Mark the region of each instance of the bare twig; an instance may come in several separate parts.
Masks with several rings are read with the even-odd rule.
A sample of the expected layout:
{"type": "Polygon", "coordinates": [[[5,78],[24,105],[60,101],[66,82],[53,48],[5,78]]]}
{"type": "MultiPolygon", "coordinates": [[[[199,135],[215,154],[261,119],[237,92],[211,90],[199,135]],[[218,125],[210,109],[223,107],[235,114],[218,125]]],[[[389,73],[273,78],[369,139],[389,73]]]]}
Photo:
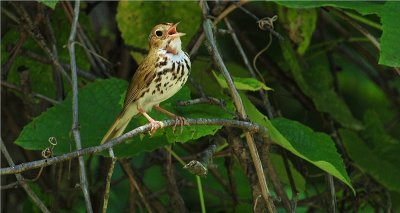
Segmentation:
{"type": "Polygon", "coordinates": [[[135,188],[139,195],[139,196],[146,207],[147,211],[150,213],[152,213],[153,212],[149,202],[146,196],[144,196],[144,194],[139,185],[135,179],[133,171],[130,165],[129,161],[125,160],[120,160],[120,162],[129,179],[130,184],[135,188]]]}
{"type": "MultiPolygon", "coordinates": [[[[106,76],[110,77],[110,75],[107,71],[107,70],[106,66],[102,63],[101,59],[97,53],[95,48],[88,37],[87,37],[79,23],[77,23],[77,36],[81,43],[84,48],[85,52],[90,63],[94,69],[93,70],[97,76],[102,74],[106,76]]],[[[73,12],[72,7],[70,2],[66,1],[65,0],[62,4],[68,19],[72,22],[73,22],[73,12]]]]}
{"type": "MultiPolygon", "coordinates": [[[[311,111],[315,111],[315,107],[312,102],[310,98],[309,98],[305,95],[294,81],[294,80],[287,75],[274,61],[266,57],[263,57],[259,59],[263,66],[268,68],[269,73],[268,74],[275,78],[279,80],[279,82],[282,82],[284,87],[295,97],[300,101],[300,102],[306,109],[311,111]]],[[[238,36],[242,40],[244,45],[250,50],[252,54],[256,54],[258,51],[256,47],[253,42],[251,42],[250,38],[245,35],[239,31],[236,31],[238,36]]],[[[234,24],[232,28],[235,28],[234,24]]]]}
{"type": "MultiPolygon", "coordinates": [[[[64,89],[64,84],[61,73],[63,71],[59,69],[61,67],[55,66],[53,63],[53,79],[55,86],[56,94],[56,98],[59,102],[65,98],[64,89]]],[[[50,18],[48,14],[46,14],[45,17],[45,24],[47,31],[47,32],[49,39],[48,39],[50,44],[49,45],[56,60],[59,61],[58,53],[56,43],[56,39],[51,25],[50,18]]]]}
{"type": "Polygon", "coordinates": [[[292,212],[296,212],[297,200],[298,195],[298,191],[294,181],[293,175],[290,168],[289,159],[288,161],[289,157],[288,154],[286,150],[281,150],[282,152],[282,156],[284,163],[286,172],[288,177],[292,192],[292,199],[291,204],[292,208],[292,212]]]}
{"type": "MultiPolygon", "coordinates": [[[[369,31],[352,19],[349,15],[349,13],[336,9],[334,10],[335,14],[340,17],[346,21],[362,34],[376,47],[379,52],[381,49],[380,43],[379,43],[378,39],[373,36],[369,31]]],[[[400,69],[397,67],[392,68],[395,70],[398,75],[400,75],[400,69]]]]}
{"type": "MultiPolygon", "coordinates": [[[[50,212],[44,204],[40,199],[32,190],[29,186],[24,180],[23,176],[20,174],[16,174],[16,177],[18,182],[24,189],[28,195],[36,205],[40,208],[42,212],[50,212]]],[[[1,151],[6,159],[8,163],[11,167],[14,167],[15,165],[11,157],[8,152],[2,139],[3,138],[0,138],[1,142],[0,147],[1,145],[1,151]]]]}
{"type": "Polygon", "coordinates": [[[346,21],[357,30],[367,38],[380,52],[381,49],[380,44],[378,40],[370,33],[363,27],[351,18],[345,13],[339,10],[334,10],[334,14],[338,16],[346,21]]]}
{"type": "MultiPolygon", "coordinates": [[[[80,0],[75,1],[74,12],[70,35],[68,41],[68,48],[70,56],[71,71],[72,87],[72,112],[73,110],[72,117],[73,115],[72,130],[77,150],[83,149],[82,148],[80,135],[80,131],[78,115],[78,85],[76,65],[75,51],[74,42],[76,34],[76,29],[78,21],[79,15],[79,10],[80,0]]],[[[87,212],[91,213],[93,212],[88,188],[88,184],[86,176],[85,163],[83,157],[79,157],[80,177],[80,181],[82,190],[85,198],[86,208],[87,212]]]]}
{"type": "Polygon", "coordinates": [[[336,213],[336,201],[335,188],[334,183],[333,176],[327,173],[325,176],[329,187],[329,193],[330,191],[328,198],[329,196],[329,209],[331,213],[336,213]]]}
{"type": "MultiPolygon", "coordinates": [[[[34,92],[30,93],[35,97],[39,99],[45,100],[46,101],[54,105],[58,104],[59,102],[55,100],[43,95],[38,93],[32,93],[34,92]]],[[[18,92],[22,92],[22,89],[15,85],[4,81],[1,81],[1,86],[11,89],[18,92]]]]}
{"type": "Polygon", "coordinates": [[[111,147],[109,150],[109,154],[111,158],[111,162],[109,170],[107,175],[106,182],[105,192],[104,194],[103,205],[102,212],[105,213],[107,212],[107,209],[109,197],[110,186],[113,172],[115,164],[115,163],[117,159],[114,155],[113,149],[111,147]]]}
{"type": "Polygon", "coordinates": [[[265,144],[261,145],[266,147],[263,147],[262,158],[261,158],[264,164],[268,169],[268,174],[277,194],[282,201],[283,206],[287,212],[295,212],[293,208],[291,206],[290,201],[284,189],[274,168],[270,158],[268,149],[269,151],[270,144],[265,143],[265,144]]]}
{"type": "MultiPolygon", "coordinates": [[[[119,144],[139,134],[149,132],[151,128],[151,124],[147,124],[136,128],[126,133],[119,137],[113,139],[101,145],[82,149],[71,152],[55,157],[20,164],[12,167],[2,168],[0,170],[0,175],[14,174],[19,173],[30,170],[51,165],[65,161],[85,155],[97,153],[106,150],[119,144]]],[[[186,118],[188,125],[220,125],[238,128],[242,129],[245,131],[258,133],[267,137],[267,130],[262,126],[255,123],[243,121],[234,120],[226,119],[212,119],[204,118],[192,119],[186,118]]],[[[176,120],[166,120],[162,122],[164,127],[168,127],[176,125],[176,120]]]]}
{"type": "Polygon", "coordinates": [[[20,24],[20,20],[11,12],[6,9],[5,7],[1,7],[1,12],[4,14],[13,21],[17,24],[20,24]]]}
{"type": "Polygon", "coordinates": [[[20,23],[23,29],[29,33],[36,42],[41,49],[46,53],[51,60],[53,64],[57,67],[57,70],[60,70],[63,75],[68,81],[70,83],[72,83],[71,79],[55,56],[53,55],[51,50],[50,49],[46,44],[44,40],[43,35],[39,32],[29,16],[28,12],[26,11],[24,7],[15,2],[10,2],[10,3],[18,12],[21,17],[21,21],[20,23]]]}
{"type": "Polygon", "coordinates": [[[20,186],[20,182],[19,181],[15,181],[15,182],[8,184],[0,186],[0,190],[4,190],[8,189],[17,188],[20,186]]]}
{"type": "Polygon", "coordinates": [[[219,99],[211,97],[201,97],[203,98],[199,98],[190,100],[179,101],[178,100],[177,105],[182,106],[186,106],[191,105],[204,103],[218,105],[224,108],[225,108],[226,105],[223,99],[219,99]]]}
{"type": "MultiPolygon", "coordinates": [[[[226,128],[225,130],[227,134],[227,139],[230,143],[230,148],[232,152],[239,160],[239,164],[241,165],[242,169],[245,173],[250,184],[250,188],[252,193],[253,203],[257,203],[256,200],[259,200],[262,194],[261,189],[255,169],[252,165],[252,160],[250,155],[248,149],[246,149],[242,139],[237,132],[230,128],[226,128]]],[[[266,205],[264,201],[259,205],[254,205],[255,212],[264,212],[266,205]]],[[[260,200],[263,201],[263,198],[260,200]]]]}
{"type": "MultiPolygon", "coordinates": [[[[214,38],[212,31],[212,25],[211,21],[207,18],[203,22],[203,26],[206,38],[210,45],[208,50],[214,61],[217,66],[224,77],[226,81],[234,103],[239,113],[240,119],[247,120],[247,116],[241,99],[238,92],[234,86],[232,78],[229,73],[218,51],[214,38]]],[[[259,157],[257,149],[255,145],[253,137],[248,131],[245,135],[252,159],[255,167],[262,193],[262,196],[265,202],[269,212],[276,212],[275,206],[269,196],[269,193],[265,177],[261,161],[259,157]]],[[[206,17],[208,13],[208,4],[204,1],[200,1],[202,2],[203,16],[206,17]]]]}
{"type": "MultiPolygon", "coordinates": [[[[36,53],[32,51],[25,48],[21,48],[20,51],[20,53],[21,55],[37,61],[41,63],[48,64],[52,64],[52,61],[47,57],[36,53]]],[[[78,68],[77,69],[78,76],[82,77],[88,80],[93,81],[99,78],[99,77],[93,74],[88,71],[82,70],[78,68]]],[[[71,65],[60,62],[61,66],[68,71],[70,70],[70,66],[71,65]]],[[[7,45],[7,51],[11,51],[14,47],[13,45],[7,45]]]]}
{"type": "Polygon", "coordinates": [[[10,51],[9,57],[8,58],[1,68],[1,75],[2,79],[7,79],[8,72],[10,71],[12,65],[15,60],[17,55],[20,51],[22,46],[28,37],[28,35],[26,32],[22,31],[19,36],[19,38],[15,46],[10,51]]]}
{"type": "MultiPolygon", "coordinates": [[[[185,203],[182,196],[179,192],[179,188],[177,184],[176,175],[176,170],[175,165],[172,164],[172,161],[171,152],[162,150],[165,156],[165,162],[163,168],[163,173],[165,174],[166,180],[166,186],[167,192],[170,198],[170,205],[174,210],[175,211],[185,213],[183,212],[188,212],[185,206],[185,203]]],[[[170,150],[170,146],[169,148],[166,150],[170,150]]]]}
{"type": "MultiPolygon", "coordinates": [[[[248,0],[240,0],[237,4],[233,4],[228,7],[228,8],[221,12],[222,13],[218,15],[213,22],[214,27],[217,23],[218,23],[229,14],[233,11],[239,6],[244,4],[248,2],[248,0]]],[[[204,32],[202,32],[195,43],[190,51],[190,54],[188,55],[192,56],[195,55],[203,42],[205,38],[205,36],[204,32]]]]}
{"type": "MultiPolygon", "coordinates": [[[[369,72],[365,72],[366,71],[371,70],[362,65],[362,70],[367,74],[369,78],[377,84],[390,98],[389,100],[395,105],[399,107],[400,105],[399,93],[391,87],[389,85],[389,80],[386,76],[386,72],[381,65],[377,64],[377,60],[375,56],[371,54],[371,52],[363,46],[355,42],[351,42],[350,45],[362,56],[369,62],[368,64],[377,70],[382,78],[378,78],[374,74],[369,72]]],[[[325,13],[321,13],[321,17],[325,22],[331,26],[341,34],[345,38],[347,39],[352,35],[335,20],[329,16],[325,13]]],[[[354,53],[350,53],[352,54],[347,54],[349,58],[354,58],[354,53]]],[[[351,60],[357,64],[361,64],[357,61],[361,61],[357,57],[357,60],[351,60]]],[[[347,49],[341,48],[340,49],[347,52],[347,49]]]]}
{"type": "MultiPolygon", "coordinates": [[[[260,19],[254,14],[240,5],[238,5],[238,8],[254,19],[259,25],[261,23],[259,22],[263,19],[260,19]]],[[[270,32],[270,34],[271,34],[280,40],[284,40],[283,36],[282,36],[273,29],[274,28],[268,27],[262,27],[263,30],[266,30],[270,32]]]]}
{"type": "MultiPolygon", "coordinates": [[[[230,22],[227,17],[226,19],[225,17],[225,22],[229,30],[232,32],[231,35],[234,42],[239,51],[239,52],[242,57],[243,61],[253,78],[257,78],[257,76],[252,66],[249,61],[245,52],[235,32],[232,27],[230,22]]],[[[259,93],[263,101],[265,110],[266,110],[269,118],[271,118],[273,117],[273,113],[272,106],[269,101],[268,98],[268,94],[263,90],[259,90],[259,93]]],[[[263,76],[259,76],[260,80],[265,83],[265,80],[261,77],[263,76]]]]}

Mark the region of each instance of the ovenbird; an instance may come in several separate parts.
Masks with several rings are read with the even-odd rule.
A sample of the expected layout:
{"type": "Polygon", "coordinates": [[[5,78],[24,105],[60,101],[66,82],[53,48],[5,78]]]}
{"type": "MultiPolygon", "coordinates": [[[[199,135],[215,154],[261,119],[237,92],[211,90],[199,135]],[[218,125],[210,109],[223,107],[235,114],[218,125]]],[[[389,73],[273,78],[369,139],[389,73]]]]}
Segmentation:
{"type": "Polygon", "coordinates": [[[103,138],[101,144],[113,138],[120,136],[124,131],[133,116],[140,114],[144,115],[151,124],[151,132],[155,131],[162,126],[161,122],[155,121],[146,113],[153,108],[174,118],[182,125],[186,122],[183,117],[178,116],[160,107],[159,104],[172,96],[180,90],[186,82],[190,73],[191,63],[188,54],[181,49],[181,42],[180,37],[186,34],[177,31],[176,28],[179,23],[174,24],[170,23],[163,23],[155,26],[151,31],[149,38],[149,53],[143,60],[136,71],[131,81],[126,94],[123,108],[111,127],[103,138]]]}

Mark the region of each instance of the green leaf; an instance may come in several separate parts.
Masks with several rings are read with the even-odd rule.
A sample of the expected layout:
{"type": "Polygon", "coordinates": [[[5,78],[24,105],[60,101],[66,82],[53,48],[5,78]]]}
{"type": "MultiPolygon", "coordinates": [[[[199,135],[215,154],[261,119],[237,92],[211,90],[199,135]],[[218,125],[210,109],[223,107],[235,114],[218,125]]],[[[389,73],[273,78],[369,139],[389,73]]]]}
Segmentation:
{"type": "MultiPolygon", "coordinates": [[[[366,75],[364,69],[353,63],[355,61],[349,58],[334,53],[333,58],[336,65],[342,68],[342,71],[337,73],[338,85],[339,92],[351,109],[355,116],[359,117],[363,117],[366,111],[373,109],[379,112],[381,119],[386,122],[392,119],[398,113],[394,107],[392,107],[391,102],[387,94],[373,81],[366,75]]],[[[358,57],[356,60],[364,61],[363,57],[358,57]]],[[[351,52],[351,54],[357,55],[356,53],[351,52]]]]}
{"type": "Polygon", "coordinates": [[[268,129],[269,135],[272,140],[295,155],[307,161],[337,178],[351,188],[355,192],[351,184],[341,157],[338,153],[333,142],[329,136],[323,133],[314,132],[312,129],[297,122],[282,118],[273,119],[271,123],[267,117],[262,114],[250,101],[244,94],[240,94],[247,113],[251,121],[258,123],[268,129]]]}
{"type": "Polygon", "coordinates": [[[400,30],[398,21],[398,17],[400,12],[400,2],[391,1],[387,1],[384,5],[380,14],[382,25],[383,30],[382,35],[380,39],[381,43],[381,49],[379,61],[379,64],[383,64],[389,66],[396,67],[400,67],[400,54],[399,56],[400,48],[400,44],[399,40],[400,36],[400,30]]]}
{"type": "Polygon", "coordinates": [[[309,67],[306,71],[306,66],[300,63],[298,56],[291,46],[290,42],[285,40],[286,41],[281,42],[281,47],[283,55],[288,64],[294,78],[300,88],[307,96],[311,98],[318,111],[329,113],[332,118],[344,126],[358,130],[362,128],[361,123],[355,118],[353,116],[345,102],[337,95],[333,87],[333,78],[329,69],[329,65],[326,57],[321,55],[309,60],[309,67]]]}
{"type": "MultiPolygon", "coordinates": [[[[106,80],[99,80],[84,87],[79,90],[79,118],[81,134],[82,146],[87,147],[98,145],[120,111],[122,107],[119,103],[122,95],[127,89],[127,82],[116,79],[110,79],[106,80]]],[[[51,108],[37,117],[25,127],[17,139],[15,143],[26,149],[33,150],[42,150],[49,146],[48,137],[56,137],[58,143],[54,148],[54,154],[58,155],[75,150],[75,144],[71,132],[72,121],[71,98],[69,95],[65,101],[51,108]]],[[[115,148],[115,154],[120,157],[131,156],[146,151],[150,151],[168,144],[176,142],[185,142],[202,137],[206,135],[212,135],[223,126],[185,126],[181,134],[179,126],[176,132],[172,134],[172,128],[166,128],[158,131],[151,137],[147,134],[135,137],[120,145],[115,148]]],[[[220,107],[206,104],[181,107],[176,105],[177,100],[186,100],[190,99],[190,93],[188,88],[184,87],[174,96],[161,104],[162,107],[179,115],[191,118],[209,117],[218,118],[232,118],[233,114],[229,110],[233,111],[233,105],[230,100],[226,100],[227,106],[225,110],[220,107]]],[[[149,122],[142,116],[138,115],[132,119],[126,130],[127,131],[149,122]]],[[[148,114],[158,120],[171,119],[165,115],[154,110],[148,114]]],[[[108,153],[101,153],[105,155],[108,153]]]]}
{"type": "Polygon", "coordinates": [[[119,29],[126,44],[137,47],[146,48],[148,47],[148,35],[150,34],[150,30],[156,25],[160,23],[170,22],[175,23],[181,21],[178,28],[178,31],[186,33],[182,40],[183,46],[187,44],[195,33],[201,22],[201,11],[197,2],[175,2],[159,1],[155,2],[145,1],[120,1],[118,5],[116,18],[119,29]]]}
{"type": "Polygon", "coordinates": [[[337,151],[334,143],[330,137],[326,133],[315,132],[310,128],[296,121],[289,120],[284,118],[277,118],[270,121],[278,130],[291,144],[294,149],[300,154],[304,156],[303,158],[312,163],[323,170],[335,176],[341,180],[348,185],[351,186],[350,181],[344,166],[343,160],[337,151]]]}
{"type": "Polygon", "coordinates": [[[284,28],[288,31],[288,35],[291,40],[297,45],[297,51],[301,56],[305,53],[311,41],[312,36],[315,30],[317,19],[317,11],[314,9],[294,9],[279,7],[279,19],[283,24],[284,28]]]}
{"type": "Polygon", "coordinates": [[[323,7],[327,6],[343,8],[348,9],[352,9],[357,11],[361,14],[363,15],[372,14],[376,14],[380,12],[382,6],[382,2],[369,2],[363,1],[365,2],[355,1],[275,1],[277,4],[285,6],[291,8],[310,8],[323,7]]]}
{"type": "MultiPolygon", "coordinates": [[[[272,90],[272,89],[268,87],[263,83],[253,78],[249,78],[233,77],[234,84],[236,88],[236,89],[240,90],[249,91],[257,91],[261,89],[268,91],[268,90],[272,90]]],[[[216,74],[213,70],[213,74],[216,79],[221,86],[221,87],[226,88],[228,88],[228,86],[224,78],[221,74],[216,74]]]]}
{"type": "Polygon", "coordinates": [[[375,154],[381,158],[395,165],[400,165],[400,158],[397,156],[400,152],[400,141],[393,137],[387,132],[385,127],[381,120],[380,116],[374,111],[370,110],[365,113],[364,118],[364,122],[366,126],[365,130],[362,133],[363,138],[367,141],[369,145],[375,154]]]}
{"type": "MultiPolygon", "coordinates": [[[[115,79],[99,80],[84,87],[79,90],[79,118],[82,143],[82,147],[94,146],[99,144],[103,135],[111,124],[118,113],[120,108],[117,103],[120,97],[116,94],[122,94],[127,87],[127,82],[115,79]]],[[[14,142],[26,149],[33,150],[42,150],[49,146],[48,137],[55,137],[58,143],[54,148],[54,154],[59,155],[70,151],[75,150],[75,143],[71,134],[72,120],[72,103],[71,96],[67,96],[66,100],[44,112],[27,125],[25,126],[20,135],[14,142]]]]}
{"type": "Polygon", "coordinates": [[[400,192],[400,181],[399,183],[400,170],[398,164],[387,160],[383,159],[376,155],[375,151],[369,148],[364,142],[355,132],[345,129],[340,129],[339,133],[342,139],[344,145],[350,158],[355,162],[357,167],[358,167],[365,172],[370,175],[377,181],[387,188],[392,191],[400,192]]]}
{"type": "Polygon", "coordinates": [[[58,2],[58,0],[40,0],[38,1],[49,7],[53,9],[54,10],[58,2]]]}
{"type": "Polygon", "coordinates": [[[381,38],[379,39],[381,42],[381,49],[380,53],[379,64],[395,67],[400,67],[400,56],[398,53],[400,50],[400,43],[397,41],[400,36],[400,29],[396,26],[398,26],[398,15],[400,11],[400,3],[395,1],[375,2],[343,1],[277,1],[278,4],[293,8],[313,8],[317,7],[330,6],[348,9],[352,9],[358,12],[363,15],[373,14],[377,14],[381,19],[382,26],[383,32],[381,38]]]}

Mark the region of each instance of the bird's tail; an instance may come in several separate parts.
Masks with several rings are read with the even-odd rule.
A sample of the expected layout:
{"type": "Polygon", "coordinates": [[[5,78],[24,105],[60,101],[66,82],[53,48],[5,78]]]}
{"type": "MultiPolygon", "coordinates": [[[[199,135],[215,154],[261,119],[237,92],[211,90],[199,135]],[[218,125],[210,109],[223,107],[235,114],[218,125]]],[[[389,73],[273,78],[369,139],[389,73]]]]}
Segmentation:
{"type": "Polygon", "coordinates": [[[136,107],[131,107],[131,109],[123,110],[118,116],[108,131],[103,138],[101,142],[101,144],[105,143],[107,141],[122,135],[125,129],[134,115],[138,114],[136,107]]]}

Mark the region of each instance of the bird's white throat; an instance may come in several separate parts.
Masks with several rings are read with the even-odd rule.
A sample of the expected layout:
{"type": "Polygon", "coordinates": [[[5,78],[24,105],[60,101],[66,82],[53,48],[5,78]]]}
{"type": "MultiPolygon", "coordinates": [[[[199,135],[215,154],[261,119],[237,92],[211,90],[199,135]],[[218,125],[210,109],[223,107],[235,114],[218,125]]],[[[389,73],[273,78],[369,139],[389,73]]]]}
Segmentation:
{"type": "Polygon", "coordinates": [[[182,48],[181,50],[181,40],[178,36],[177,38],[175,38],[172,40],[171,41],[168,46],[170,50],[174,50],[172,51],[176,53],[174,54],[181,52],[182,48]]]}

